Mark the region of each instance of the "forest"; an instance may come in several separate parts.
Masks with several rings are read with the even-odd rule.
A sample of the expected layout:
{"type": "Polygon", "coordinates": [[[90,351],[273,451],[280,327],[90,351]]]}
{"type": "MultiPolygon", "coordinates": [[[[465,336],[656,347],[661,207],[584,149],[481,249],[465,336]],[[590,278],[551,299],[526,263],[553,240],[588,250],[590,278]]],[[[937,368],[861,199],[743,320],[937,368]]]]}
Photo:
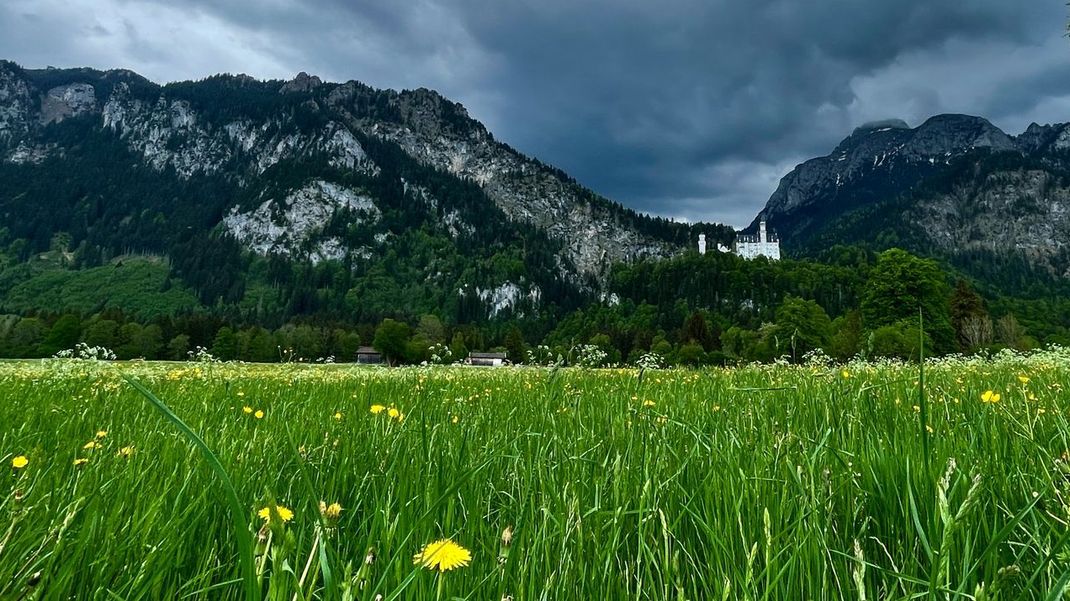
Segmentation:
{"type": "MultiPolygon", "coordinates": [[[[308,361],[352,362],[359,346],[375,346],[391,364],[458,361],[472,351],[501,350],[515,363],[593,362],[601,365],[634,364],[646,356],[665,365],[720,365],[783,359],[798,362],[815,351],[841,361],[857,356],[910,358],[919,355],[990,352],[1003,348],[1027,349],[1047,344],[1070,344],[1070,302],[1059,296],[1027,298],[981,294],[977,285],[949,266],[896,249],[877,253],[854,247],[831,248],[824,260],[745,260],[731,254],[688,252],[674,258],[615,265],[600,299],[589,293],[574,307],[553,303],[520,305],[505,313],[489,318],[475,297],[466,313],[462,294],[449,302],[430,284],[416,279],[403,289],[387,270],[356,283],[340,274],[339,266],[291,267],[283,273],[316,280],[314,309],[305,313],[283,309],[289,288],[267,279],[250,287],[239,302],[210,305],[173,273],[177,267],[159,256],[131,255],[113,258],[101,266],[75,268],[61,238],[54,249],[29,262],[19,262],[9,242],[6,266],[0,272],[4,314],[0,319],[0,357],[48,357],[81,343],[112,350],[120,358],[184,360],[201,347],[219,359],[264,362],[308,361]]],[[[279,272],[280,266],[248,257],[250,277],[279,272]]]]}

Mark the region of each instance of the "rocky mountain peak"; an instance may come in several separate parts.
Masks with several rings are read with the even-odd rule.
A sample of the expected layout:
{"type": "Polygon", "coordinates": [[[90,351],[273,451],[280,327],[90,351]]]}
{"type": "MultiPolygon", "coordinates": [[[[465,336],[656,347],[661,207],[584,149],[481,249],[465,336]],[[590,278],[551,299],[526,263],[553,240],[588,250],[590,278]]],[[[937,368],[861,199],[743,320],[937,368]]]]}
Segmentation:
{"type": "Polygon", "coordinates": [[[866,202],[868,194],[860,194],[859,189],[865,189],[879,195],[905,190],[940,166],[949,164],[954,158],[977,149],[988,149],[992,151],[1021,151],[1020,143],[983,118],[957,114],[946,114],[932,117],[914,129],[899,119],[872,122],[858,127],[827,156],[806,161],[784,177],[764,208],[770,222],[785,230],[800,225],[792,215],[801,212],[814,212],[810,208],[832,202],[841,202],[853,205],[866,202]]]}
{"type": "Polygon", "coordinates": [[[1017,137],[1017,142],[1024,152],[1035,153],[1049,151],[1064,151],[1070,148],[1070,124],[1065,123],[1040,125],[1033,122],[1022,134],[1017,137]]]}
{"type": "Polygon", "coordinates": [[[864,135],[876,131],[899,130],[909,130],[910,126],[901,119],[893,118],[891,119],[878,120],[865,123],[854,130],[851,136],[864,135]]]}
{"type": "Polygon", "coordinates": [[[834,244],[868,243],[878,249],[893,245],[921,252],[938,252],[949,258],[970,253],[1020,256],[1029,264],[1054,273],[1070,275],[1064,256],[1070,225],[1070,189],[1065,185],[1070,145],[1070,124],[1041,125],[1033,123],[1018,137],[1008,135],[986,119],[970,115],[948,114],[934,116],[912,129],[897,121],[874,122],[858,128],[829,155],[805,161],[785,176],[763,211],[770,225],[776,228],[789,252],[807,253],[834,244]]]}
{"type": "Polygon", "coordinates": [[[974,116],[954,114],[932,116],[915,130],[911,145],[914,152],[923,156],[935,156],[949,153],[953,154],[976,148],[990,148],[997,151],[1010,150],[1018,150],[1018,146],[1013,139],[986,119],[974,116]]]}
{"type": "Polygon", "coordinates": [[[284,94],[288,93],[307,92],[319,87],[322,83],[321,79],[317,76],[311,76],[307,73],[302,71],[292,80],[286,83],[280,88],[279,92],[284,94]]]}

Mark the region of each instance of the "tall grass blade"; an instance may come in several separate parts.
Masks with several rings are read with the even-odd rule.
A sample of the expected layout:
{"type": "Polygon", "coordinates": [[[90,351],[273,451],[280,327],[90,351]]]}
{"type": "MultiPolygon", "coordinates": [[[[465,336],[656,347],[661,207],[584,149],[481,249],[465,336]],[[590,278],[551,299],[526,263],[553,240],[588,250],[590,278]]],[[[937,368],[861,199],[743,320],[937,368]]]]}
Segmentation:
{"type": "Polygon", "coordinates": [[[149,401],[164,417],[175,425],[195,446],[221,481],[226,496],[234,527],[234,534],[238,547],[242,577],[247,601],[260,601],[260,592],[255,575],[252,534],[249,528],[245,510],[239,498],[236,490],[223,465],[215,454],[199,436],[161,400],[142,384],[128,375],[123,375],[124,379],[136,390],[146,397],[149,401]]]}

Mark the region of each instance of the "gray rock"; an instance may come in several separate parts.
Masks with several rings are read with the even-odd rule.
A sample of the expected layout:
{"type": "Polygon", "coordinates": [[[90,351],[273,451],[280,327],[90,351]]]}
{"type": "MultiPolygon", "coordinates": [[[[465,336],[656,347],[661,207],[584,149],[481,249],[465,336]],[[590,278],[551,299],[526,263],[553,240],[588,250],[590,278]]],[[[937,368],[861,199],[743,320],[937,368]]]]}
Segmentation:
{"type": "Polygon", "coordinates": [[[302,71],[292,80],[283,85],[278,92],[283,93],[292,93],[307,92],[323,84],[318,76],[312,76],[302,71]]]}
{"type": "Polygon", "coordinates": [[[41,110],[39,119],[42,124],[57,123],[69,117],[74,117],[97,111],[97,103],[94,86],[87,83],[74,83],[52,88],[41,98],[41,110]]]}

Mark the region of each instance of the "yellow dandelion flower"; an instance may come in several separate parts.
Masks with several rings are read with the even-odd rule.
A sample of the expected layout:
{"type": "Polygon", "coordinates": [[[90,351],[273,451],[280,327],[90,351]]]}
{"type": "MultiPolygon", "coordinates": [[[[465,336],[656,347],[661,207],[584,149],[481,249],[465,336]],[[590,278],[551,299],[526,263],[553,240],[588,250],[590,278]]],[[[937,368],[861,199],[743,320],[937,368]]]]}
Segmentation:
{"type": "Polygon", "coordinates": [[[89,440],[83,447],[83,449],[90,450],[94,449],[99,447],[101,445],[95,440],[89,440]]]}
{"type": "Polygon", "coordinates": [[[108,431],[104,430],[100,430],[96,432],[95,436],[98,440],[104,438],[108,435],[108,431]]]}
{"type": "Polygon", "coordinates": [[[83,458],[78,458],[74,459],[73,464],[76,467],[80,467],[87,463],[89,459],[83,458]]]}
{"type": "Polygon", "coordinates": [[[390,407],[387,411],[388,416],[393,419],[401,419],[402,414],[398,409],[394,407],[390,407]]]}
{"type": "Polygon", "coordinates": [[[459,421],[459,416],[455,415],[453,415],[451,419],[451,421],[453,424],[457,424],[459,421]]]}
{"type": "Polygon", "coordinates": [[[338,520],[343,509],[339,503],[335,502],[328,505],[324,501],[320,501],[319,506],[322,516],[329,521],[334,521],[338,520]]]}
{"type": "Polygon", "coordinates": [[[427,569],[444,572],[469,565],[471,558],[471,554],[468,550],[449,539],[443,539],[428,544],[418,553],[413,556],[414,565],[419,565],[427,569]]]}
{"type": "Polygon", "coordinates": [[[386,407],[382,405],[376,404],[375,404],[370,407],[370,412],[373,414],[378,414],[386,410],[386,407]]]}
{"type": "Polygon", "coordinates": [[[1022,385],[1027,384],[1030,380],[1029,376],[1020,375],[1019,374],[1018,379],[1022,385]]]}
{"type": "Polygon", "coordinates": [[[262,410],[258,410],[254,413],[254,417],[257,419],[263,419],[265,415],[264,411],[262,410]]]}
{"type": "MultiPolygon", "coordinates": [[[[286,507],[277,504],[274,508],[276,514],[283,523],[291,521],[293,519],[294,515],[293,511],[286,507]]],[[[272,512],[270,507],[264,507],[258,511],[257,516],[266,521],[270,521],[272,516],[272,512]]]]}
{"type": "Polygon", "coordinates": [[[252,407],[248,406],[243,406],[242,411],[246,414],[252,414],[254,411],[252,407]]]}
{"type": "Polygon", "coordinates": [[[17,469],[23,469],[28,465],[29,461],[27,457],[22,455],[14,457],[11,461],[12,468],[17,469]]]}
{"type": "Polygon", "coordinates": [[[647,400],[644,400],[643,405],[645,407],[652,407],[656,405],[655,401],[649,399],[645,399],[647,400]]]}
{"type": "Polygon", "coordinates": [[[981,396],[982,403],[998,403],[1001,397],[999,393],[993,392],[994,391],[990,390],[984,391],[981,396]]]}
{"type": "Polygon", "coordinates": [[[126,446],[121,448],[117,453],[117,456],[128,458],[133,455],[135,450],[133,446],[126,446]]]}
{"type": "Polygon", "coordinates": [[[337,421],[341,421],[343,419],[343,415],[341,412],[337,412],[333,415],[333,419],[337,421]]]}
{"type": "Polygon", "coordinates": [[[849,371],[845,369],[846,370],[842,370],[841,374],[844,379],[847,379],[851,377],[851,375],[849,371]]]}

